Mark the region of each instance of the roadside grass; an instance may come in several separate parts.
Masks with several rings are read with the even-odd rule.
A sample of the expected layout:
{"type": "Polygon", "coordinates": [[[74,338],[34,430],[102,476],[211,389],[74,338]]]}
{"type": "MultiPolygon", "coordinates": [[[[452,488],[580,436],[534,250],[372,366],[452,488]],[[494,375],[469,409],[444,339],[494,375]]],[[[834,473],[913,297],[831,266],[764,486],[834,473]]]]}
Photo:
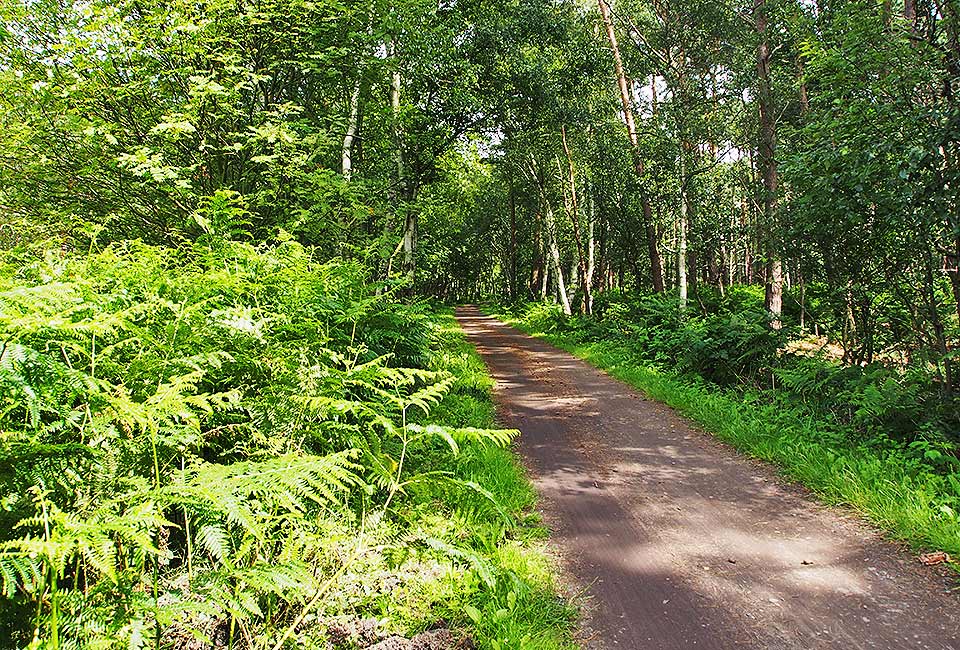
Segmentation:
{"type": "Polygon", "coordinates": [[[933,474],[914,459],[895,450],[846,443],[838,440],[827,424],[777,405],[746,401],[739,395],[651,367],[620,344],[608,341],[584,342],[563,333],[547,332],[508,315],[501,315],[504,321],[588,362],[673,408],[749,456],[776,464],[784,475],[807,486],[825,503],[852,507],[891,536],[917,550],[939,550],[960,558],[960,520],[955,499],[948,493],[956,492],[958,476],[933,474]]]}
{"type": "MultiPolygon", "coordinates": [[[[512,450],[482,444],[463,447],[450,470],[460,479],[482,487],[489,494],[453,488],[438,500],[446,506],[433,514],[435,526],[453,527],[460,545],[474,550],[475,556],[462,558],[472,566],[472,573],[459,578],[454,599],[441,599],[433,615],[472,628],[478,647],[491,649],[570,650],[576,647],[572,635],[577,609],[561,597],[555,575],[555,563],[546,550],[547,533],[533,509],[536,494],[512,450]]],[[[458,378],[453,389],[430,415],[430,421],[450,426],[485,428],[494,427],[494,406],[490,397],[493,383],[476,349],[468,343],[450,310],[443,309],[434,315],[434,368],[449,371],[458,378]]],[[[421,507],[431,508],[429,501],[421,507]]],[[[431,516],[421,514],[427,522],[431,516]]]]}

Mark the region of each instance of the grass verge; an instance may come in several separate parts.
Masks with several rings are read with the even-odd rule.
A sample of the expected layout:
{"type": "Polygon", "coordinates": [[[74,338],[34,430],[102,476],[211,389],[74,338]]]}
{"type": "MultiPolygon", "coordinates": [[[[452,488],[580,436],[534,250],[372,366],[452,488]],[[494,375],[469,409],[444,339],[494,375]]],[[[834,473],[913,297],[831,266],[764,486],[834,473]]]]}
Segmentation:
{"type": "Polygon", "coordinates": [[[825,424],[770,404],[746,402],[735,394],[646,365],[621,344],[607,341],[584,342],[563,333],[547,333],[511,316],[502,316],[503,320],[525,332],[573,354],[675,409],[747,455],[776,464],[784,475],[805,485],[827,504],[852,507],[891,536],[915,549],[936,549],[960,558],[960,519],[955,509],[944,501],[943,481],[958,481],[957,476],[933,475],[905,456],[894,451],[838,442],[825,424]]]}
{"type": "MultiPolygon", "coordinates": [[[[466,559],[473,567],[473,576],[460,579],[455,599],[445,601],[434,614],[451,621],[460,621],[472,628],[478,647],[491,649],[570,650],[576,647],[571,638],[576,612],[559,594],[554,563],[546,550],[546,533],[533,509],[536,495],[511,449],[477,445],[463,449],[451,468],[457,477],[483,487],[499,505],[499,509],[491,508],[490,500],[478,493],[458,490],[443,495],[440,501],[446,506],[437,525],[453,527],[460,546],[475,549],[475,557],[466,559]]],[[[456,385],[430,417],[432,421],[449,426],[485,428],[494,427],[494,407],[490,397],[493,383],[476,349],[467,342],[451,311],[443,310],[435,315],[434,367],[452,372],[457,378],[456,385]]]]}

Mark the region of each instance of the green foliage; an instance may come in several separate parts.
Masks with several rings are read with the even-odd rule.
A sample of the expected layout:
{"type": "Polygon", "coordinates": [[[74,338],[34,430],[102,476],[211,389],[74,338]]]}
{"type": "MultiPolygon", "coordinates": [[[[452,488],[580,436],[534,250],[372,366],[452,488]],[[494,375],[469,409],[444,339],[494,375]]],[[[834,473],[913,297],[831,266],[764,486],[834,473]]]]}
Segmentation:
{"type": "Polygon", "coordinates": [[[769,329],[762,311],[762,294],[753,287],[731,287],[723,297],[706,295],[702,303],[705,313],[681,313],[675,299],[667,296],[628,297],[608,292],[597,297],[593,317],[565,317],[556,305],[532,304],[512,311],[532,331],[563,336],[566,341],[617,343],[636,361],[739,392],[759,392],[762,400],[801,410],[805,415],[833,423],[839,439],[901,445],[920,440],[935,440],[948,447],[956,443],[957,405],[953,400],[945,400],[930,366],[922,362],[903,367],[888,363],[848,365],[820,356],[810,356],[788,345],[792,331],[769,329]]]}
{"type": "Polygon", "coordinates": [[[717,305],[713,313],[684,315],[674,297],[649,295],[633,298],[608,292],[600,295],[594,305],[594,314],[589,317],[565,318],[557,306],[532,304],[518,314],[527,326],[539,332],[563,334],[579,341],[617,340],[639,358],[725,386],[764,382],[779,363],[779,355],[785,342],[784,334],[767,327],[767,317],[750,300],[738,301],[733,294],[717,305]]]}
{"type": "MultiPolygon", "coordinates": [[[[617,345],[623,362],[677,374],[708,396],[724,390],[762,412],[819,424],[792,437],[797,422],[777,419],[799,475],[809,455],[814,479],[835,467],[872,476],[900,462],[897,488],[953,513],[960,328],[960,141],[956,81],[960,63],[960,20],[956,12],[862,0],[727,2],[619,0],[607,26],[592,2],[523,0],[265,0],[257,3],[138,0],[37,1],[0,4],[0,440],[0,588],[10,596],[0,627],[17,645],[96,646],[186,645],[184,638],[231,646],[320,645],[329,618],[376,615],[403,633],[427,626],[439,616],[472,627],[480,644],[495,648],[563,646],[564,609],[553,601],[544,566],[517,538],[528,533],[529,488],[503,448],[514,433],[492,429],[486,372],[454,333],[449,317],[411,299],[421,293],[443,300],[507,298],[530,327],[580,344],[617,345]],[[777,266],[784,272],[784,308],[776,307],[777,266]],[[621,44],[615,65],[606,26],[621,44]],[[565,317],[552,296],[582,315],[565,317]]],[[[789,454],[747,425],[762,454],[789,454]]]]}
{"type": "MultiPolygon", "coordinates": [[[[233,647],[278,648],[305,641],[322,646],[328,616],[384,616],[401,633],[429,625],[432,607],[455,609],[460,601],[486,611],[506,581],[526,590],[523,602],[553,593],[548,579],[495,559],[529,500],[529,488],[505,447],[516,432],[493,429],[483,367],[463,368],[450,355],[470,355],[449,333],[439,338],[438,316],[424,307],[401,305],[387,287],[370,285],[362,266],[340,261],[319,264],[309,250],[291,241],[259,247],[222,238],[245,212],[228,194],[203,208],[209,234],[176,250],[123,241],[85,255],[58,251],[7,253],[0,280],[0,590],[6,600],[0,626],[11,647],[171,647],[185,638],[216,639],[233,647]],[[408,583],[418,615],[387,594],[383,601],[358,598],[367,583],[364,567],[373,566],[408,583]],[[438,589],[424,563],[437,566],[451,581],[448,589],[438,589]],[[461,532],[473,528],[482,543],[465,542],[461,532]],[[427,513],[446,512],[447,524],[427,513]]],[[[546,622],[513,623],[526,634],[554,634],[566,613],[546,622]]]]}

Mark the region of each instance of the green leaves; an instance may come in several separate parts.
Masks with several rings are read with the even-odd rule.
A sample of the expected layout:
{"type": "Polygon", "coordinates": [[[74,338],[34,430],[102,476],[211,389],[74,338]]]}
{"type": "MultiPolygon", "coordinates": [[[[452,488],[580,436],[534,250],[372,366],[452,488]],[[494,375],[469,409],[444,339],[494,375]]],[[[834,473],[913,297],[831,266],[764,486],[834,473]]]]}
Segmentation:
{"type": "Polygon", "coordinates": [[[506,447],[520,432],[516,430],[461,428],[455,428],[436,425],[421,426],[417,425],[408,425],[410,431],[425,439],[433,437],[443,440],[455,454],[459,453],[460,444],[468,443],[491,444],[495,446],[506,447]]]}
{"type": "MultiPolygon", "coordinates": [[[[247,215],[242,196],[222,191],[206,198],[198,212],[211,226],[199,243],[173,250],[129,242],[92,253],[57,255],[7,273],[0,257],[0,547],[0,592],[32,613],[23,620],[24,632],[68,642],[93,640],[110,649],[182,633],[210,637],[212,622],[230,619],[249,630],[290,618],[345,566],[343,553],[364,538],[363,525],[385,530],[399,528],[424,494],[476,494],[509,525],[512,519],[483,484],[455,476],[451,459],[469,446],[506,445],[516,432],[427,424],[429,417],[459,383],[451,371],[401,366],[429,361],[430,327],[422,310],[401,306],[366,282],[363,267],[344,263],[319,264],[305,248],[289,240],[263,249],[228,238],[231,221],[247,215]],[[73,622],[65,628],[57,621],[67,614],[73,622]]],[[[445,557],[484,567],[449,539],[445,557]]]]}

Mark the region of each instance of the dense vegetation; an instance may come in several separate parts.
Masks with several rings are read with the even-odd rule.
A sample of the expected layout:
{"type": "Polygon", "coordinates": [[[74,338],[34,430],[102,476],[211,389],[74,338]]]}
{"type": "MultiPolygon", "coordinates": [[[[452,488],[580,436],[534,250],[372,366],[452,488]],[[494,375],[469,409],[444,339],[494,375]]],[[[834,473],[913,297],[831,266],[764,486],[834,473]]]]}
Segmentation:
{"type": "Polygon", "coordinates": [[[765,308],[776,327],[785,319],[836,343],[846,364],[885,362],[930,369],[944,399],[952,399],[960,290],[957,208],[957,72],[960,68],[960,17],[952,3],[933,0],[842,0],[812,3],[795,0],[654,1],[474,0],[445,4],[411,0],[376,2],[274,0],[249,6],[229,0],[205,3],[93,2],[70,5],[46,1],[5,5],[0,53],[3,238],[8,243],[93,229],[103,241],[134,237],[168,245],[209,232],[265,239],[283,230],[327,259],[338,255],[363,262],[377,281],[402,271],[413,291],[452,300],[496,294],[514,299],[556,297],[566,311],[591,312],[593,296],[608,289],[677,294],[682,310],[703,311],[703,294],[744,284],[765,287],[765,308]]]}
{"type": "Polygon", "coordinates": [[[386,288],[365,285],[360,267],[342,262],[321,264],[292,240],[264,249],[210,237],[177,249],[123,242],[89,254],[8,255],[2,282],[0,377],[0,478],[2,482],[0,577],[7,602],[0,617],[4,640],[47,647],[191,647],[191,639],[228,647],[323,647],[345,623],[379,619],[385,631],[407,635],[443,622],[475,628],[473,635],[491,647],[557,647],[566,611],[552,595],[548,567],[531,544],[537,531],[524,521],[532,494],[504,445],[514,432],[494,430],[484,370],[443,313],[399,305],[386,288]]]}
{"type": "Polygon", "coordinates": [[[344,629],[367,616],[404,635],[447,624],[489,648],[564,646],[569,613],[554,591],[526,511],[533,497],[505,446],[512,434],[493,430],[485,372],[446,314],[424,302],[491,299],[501,304],[552,303],[523,313],[527,325],[613,368],[765,458],[772,458],[832,498],[856,504],[909,540],[957,552],[960,300],[960,8],[948,0],[464,0],[111,0],[0,2],[0,589],[0,637],[19,647],[186,647],[203,642],[266,648],[362,644],[344,629]]]}
{"type": "Polygon", "coordinates": [[[763,292],[739,288],[722,299],[715,295],[706,314],[680,319],[675,298],[632,297],[606,294],[591,316],[565,316],[558,305],[527,304],[510,309],[506,316],[529,333],[542,336],[672,406],[748,454],[779,464],[787,475],[803,482],[830,503],[852,506],[894,536],[918,548],[960,553],[960,465],[950,410],[945,407],[929,373],[907,372],[886,365],[848,366],[796,346],[784,349],[785,334],[763,324],[763,292]]]}

